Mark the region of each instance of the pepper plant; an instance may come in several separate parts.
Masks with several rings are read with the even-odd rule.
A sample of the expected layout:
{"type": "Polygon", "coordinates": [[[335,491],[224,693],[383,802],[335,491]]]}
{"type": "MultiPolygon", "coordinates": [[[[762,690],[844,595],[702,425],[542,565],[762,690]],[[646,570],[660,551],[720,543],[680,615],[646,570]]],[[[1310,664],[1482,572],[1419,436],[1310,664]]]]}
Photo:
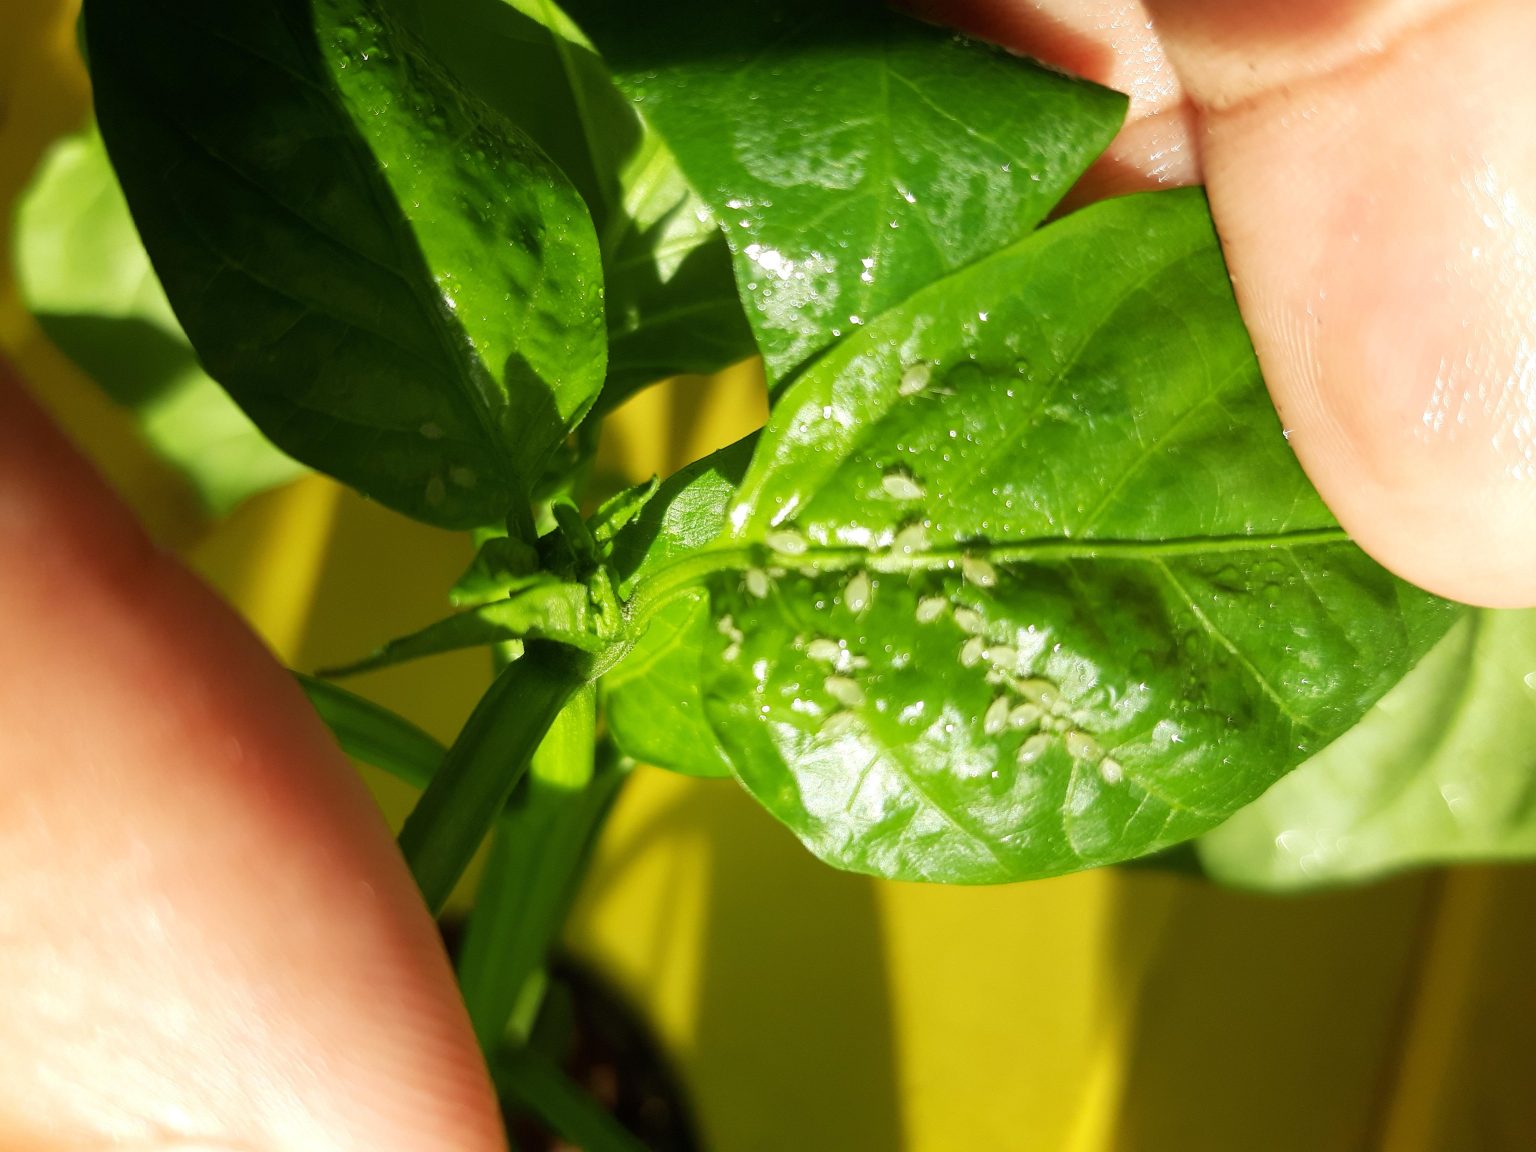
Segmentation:
{"type": "MultiPolygon", "coordinates": [[[[1347,833],[1388,811],[1394,835],[1328,875],[1360,874],[1424,856],[1501,855],[1536,849],[1529,798],[1511,794],[1460,839],[1392,805],[1465,766],[1405,745],[1373,706],[1403,697],[1451,722],[1445,689],[1500,634],[1513,664],[1533,649],[1528,615],[1469,612],[1405,584],[1375,564],[1337,526],[1293,458],[1261,381],[1199,189],[1133,195],[1051,215],[1121,124],[1125,98],[860,0],[772,0],[727,11],[695,0],[648,5],[592,0],[86,0],[83,28],[100,127],[55,156],[22,216],[23,283],[54,337],[121,393],[127,336],[161,353],[145,423],[221,506],[306,464],[413,518],[475,534],[475,560],[449,594],[455,612],[337,673],[484,645],[499,671],[451,749],[323,678],[304,682],[347,750],[425,787],[399,841],[429,906],[439,909],[487,833],[494,841],[460,963],[466,1002],[488,1051],[517,1031],[603,811],[632,759],[698,777],[733,777],[828,864],[879,876],[963,884],[1026,880],[1155,854],[1208,833],[1337,739],[1362,785],[1351,807],[1313,803],[1342,769],[1333,749],[1294,777],[1284,817],[1347,833]],[[761,354],[772,408],[764,429],[667,477],[610,495],[593,490],[597,428],[635,390],[678,373],[708,372],[761,354]],[[138,279],[65,258],[85,237],[112,238],[138,279]],[[211,455],[196,446],[210,425],[240,450],[211,455]]],[[[1200,847],[1230,879],[1277,883],[1265,799],[1200,847]]],[[[1529,736],[1528,700],[1499,677],[1478,731],[1529,736]]]]}

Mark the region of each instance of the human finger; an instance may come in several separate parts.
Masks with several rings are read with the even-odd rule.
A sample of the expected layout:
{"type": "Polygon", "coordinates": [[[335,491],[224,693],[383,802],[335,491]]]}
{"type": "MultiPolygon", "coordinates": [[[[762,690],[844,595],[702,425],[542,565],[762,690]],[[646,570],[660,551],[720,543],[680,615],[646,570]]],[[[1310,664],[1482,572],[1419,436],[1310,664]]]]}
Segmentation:
{"type": "Polygon", "coordinates": [[[377,811],[292,681],[234,615],[174,561],[154,551],[121,507],[0,365],[0,741],[0,1147],[57,1148],[371,1150],[487,1152],[504,1147],[495,1102],[432,923],[377,811]]]}

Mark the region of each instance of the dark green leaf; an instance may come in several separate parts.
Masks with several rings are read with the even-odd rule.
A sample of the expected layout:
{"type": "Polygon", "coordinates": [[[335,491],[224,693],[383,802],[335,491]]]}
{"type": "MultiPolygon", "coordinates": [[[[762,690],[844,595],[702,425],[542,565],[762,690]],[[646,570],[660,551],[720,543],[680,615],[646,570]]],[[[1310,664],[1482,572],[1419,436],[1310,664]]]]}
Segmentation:
{"type": "MultiPolygon", "coordinates": [[[[714,626],[702,589],[674,599],[654,615],[623,661],[603,678],[605,712],[615,740],[633,759],[687,774],[708,777],[727,777],[731,771],[705,718],[699,684],[699,661],[714,626]]],[[[628,590],[648,575],[714,541],[725,525],[725,515],[747,466],[756,436],[737,442],[676,473],[663,486],[638,519],[616,538],[612,559],[628,590]]]]}
{"type": "Polygon", "coordinates": [[[648,120],[666,137],[684,171],[728,233],[741,291],[772,379],[782,380],[811,355],[935,280],[1029,233],[1114,135],[1125,110],[1124,98],[925,25],[870,0],[780,0],[734,7],[729,18],[704,0],[652,5],[575,0],[567,4],[648,120]]]}
{"type": "Polygon", "coordinates": [[[418,788],[424,788],[445,757],[447,749],[432,737],[398,715],[375,703],[321,679],[295,673],[296,678],[320,716],[349,757],[381,769],[418,788]]]}
{"type": "Polygon", "coordinates": [[[527,132],[572,180],[592,212],[602,250],[610,344],[605,404],[612,404],[641,385],[684,372],[710,373],[753,354],[752,336],[734,291],[729,251],[712,217],[691,191],[666,146],[641,120],[584,38],[552,2],[540,0],[397,0],[396,11],[460,80],[527,132]]]}
{"type": "Polygon", "coordinates": [[[745,785],[823,858],[842,867],[894,877],[973,883],[1025,879],[1137,856],[1204,832],[1349,728],[1442,636],[1461,610],[1395,580],[1346,539],[1315,495],[1281,435],[1235,306],[1202,196],[1188,191],[1115,200],[1084,210],[930,289],[824,355],[791,387],[762,437],[721,544],[654,576],[635,601],[687,580],[711,556],[721,569],[709,583],[716,620],[703,666],[706,706],[721,745],[745,785]]]}
{"type": "Polygon", "coordinates": [[[59,140],[48,152],[19,205],[16,224],[17,272],[22,299],[51,340],[118,402],[135,410],[149,444],[186,475],[210,511],[221,516],[249,495],[297,478],[306,469],[267,442],[224,391],[201,370],[151,267],[97,133],[93,129],[59,140]]]}
{"type": "Polygon", "coordinates": [[[439,911],[525,771],[534,752],[572,695],[592,682],[591,659],[569,647],[538,641],[527,644],[523,654],[504,668],[477,705],[398,836],[400,847],[428,906],[435,913],[439,911]]]}
{"type": "Polygon", "coordinates": [[[1469,613],[1413,671],[1369,712],[1362,722],[1198,842],[1199,859],[1209,875],[1228,883],[1281,891],[1367,879],[1404,867],[1460,861],[1514,859],[1536,857],[1536,611],[1481,611],[1469,613]]]}
{"type": "Polygon", "coordinates": [[[589,407],[602,384],[604,356],[601,273],[591,221],[571,184],[511,123],[466,93],[370,0],[87,0],[87,26],[100,128],[157,271],[203,363],[278,445],[394,507],[437,524],[460,527],[499,521],[527,496],[543,462],[589,407]]]}

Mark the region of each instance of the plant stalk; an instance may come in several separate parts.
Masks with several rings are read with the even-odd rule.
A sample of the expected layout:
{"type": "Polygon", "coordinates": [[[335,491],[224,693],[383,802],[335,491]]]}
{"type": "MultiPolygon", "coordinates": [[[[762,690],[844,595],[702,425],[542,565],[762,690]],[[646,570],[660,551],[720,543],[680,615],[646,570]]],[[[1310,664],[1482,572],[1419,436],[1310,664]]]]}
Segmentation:
{"type": "Polygon", "coordinates": [[[503,669],[482,698],[402,828],[399,845],[432,913],[438,913],[527,768],[536,749],[572,695],[591,683],[592,657],[571,648],[543,641],[529,641],[522,656],[503,669]]]}

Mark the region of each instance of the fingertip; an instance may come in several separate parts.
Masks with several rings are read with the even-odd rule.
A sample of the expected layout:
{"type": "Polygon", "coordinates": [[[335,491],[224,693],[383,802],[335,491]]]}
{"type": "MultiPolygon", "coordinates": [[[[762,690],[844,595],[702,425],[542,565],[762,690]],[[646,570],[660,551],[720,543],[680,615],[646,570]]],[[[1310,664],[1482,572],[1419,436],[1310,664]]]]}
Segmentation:
{"type": "Polygon", "coordinates": [[[1529,46],[1536,43],[1536,8],[1521,0],[1443,8],[1430,23],[1400,22],[1408,5],[1378,5],[1401,23],[1365,40],[1389,46],[1311,70],[1294,61],[1284,83],[1243,91],[1220,81],[1225,56],[1199,63],[1188,40],[1176,52],[1196,94],[1241,97],[1204,108],[1203,161],[1210,196],[1244,315],[1290,442],[1326,502],[1360,545],[1397,574],[1443,596],[1503,608],[1536,604],[1536,162],[1528,128],[1536,119],[1536,74],[1528,64],[1529,46]]]}

